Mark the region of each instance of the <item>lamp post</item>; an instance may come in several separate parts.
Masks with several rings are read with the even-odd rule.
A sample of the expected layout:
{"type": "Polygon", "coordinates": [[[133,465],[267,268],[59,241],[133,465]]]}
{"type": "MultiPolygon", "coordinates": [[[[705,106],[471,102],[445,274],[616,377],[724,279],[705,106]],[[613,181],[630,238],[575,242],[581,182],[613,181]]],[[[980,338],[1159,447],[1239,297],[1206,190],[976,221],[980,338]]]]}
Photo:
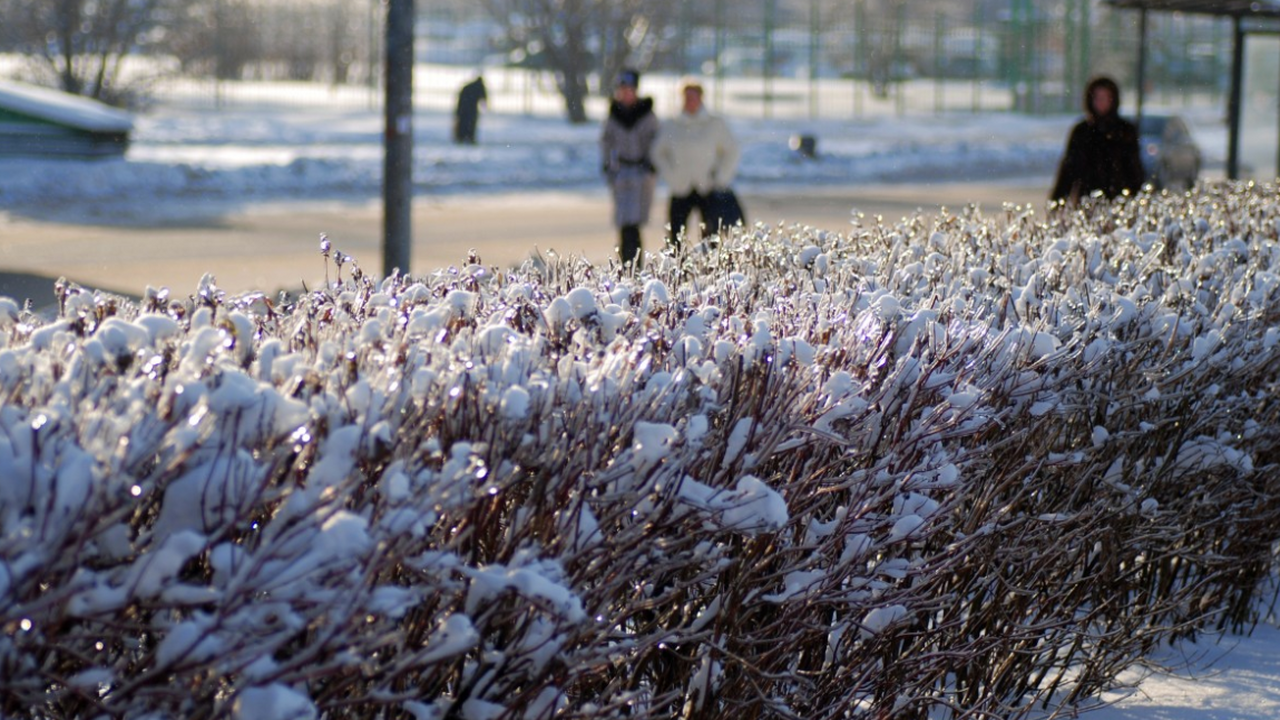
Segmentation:
{"type": "Polygon", "coordinates": [[[397,271],[407,274],[410,270],[413,130],[412,94],[414,49],[414,0],[389,0],[386,20],[385,93],[384,176],[383,180],[384,210],[383,275],[388,276],[397,271]]]}

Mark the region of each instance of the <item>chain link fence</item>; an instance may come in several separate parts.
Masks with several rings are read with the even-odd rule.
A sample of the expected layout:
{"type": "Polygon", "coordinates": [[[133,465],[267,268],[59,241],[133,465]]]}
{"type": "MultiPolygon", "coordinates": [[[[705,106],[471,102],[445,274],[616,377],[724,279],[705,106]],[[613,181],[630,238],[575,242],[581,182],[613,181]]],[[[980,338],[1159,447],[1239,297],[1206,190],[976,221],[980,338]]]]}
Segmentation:
{"type": "MultiPolygon", "coordinates": [[[[1089,0],[927,3],[826,2],[822,0],[674,0],[676,12],[659,45],[643,49],[649,77],[659,81],[649,86],[661,103],[674,102],[674,78],[691,73],[701,75],[716,109],[742,117],[854,119],[871,115],[1005,111],[1045,113],[1077,112],[1079,91],[1090,75],[1102,72],[1115,76],[1127,93],[1133,91],[1138,57],[1137,14],[1103,7],[1089,0]]],[[[316,83],[327,87],[326,103],[355,107],[381,107],[382,3],[377,0],[319,3],[309,0],[273,0],[269,3],[217,0],[211,31],[179,59],[141,60],[149,95],[159,102],[182,101],[215,108],[268,101],[284,105],[314,102],[316,83]]],[[[423,107],[451,108],[458,88],[482,69],[494,92],[489,106],[498,112],[563,114],[555,76],[525,50],[506,46],[504,30],[473,4],[418,4],[416,102],[423,107]]],[[[1149,18],[1148,102],[1181,107],[1222,106],[1227,84],[1232,29],[1226,21],[1191,15],[1156,13],[1149,18]]],[[[598,113],[607,84],[593,77],[598,113]]]]}

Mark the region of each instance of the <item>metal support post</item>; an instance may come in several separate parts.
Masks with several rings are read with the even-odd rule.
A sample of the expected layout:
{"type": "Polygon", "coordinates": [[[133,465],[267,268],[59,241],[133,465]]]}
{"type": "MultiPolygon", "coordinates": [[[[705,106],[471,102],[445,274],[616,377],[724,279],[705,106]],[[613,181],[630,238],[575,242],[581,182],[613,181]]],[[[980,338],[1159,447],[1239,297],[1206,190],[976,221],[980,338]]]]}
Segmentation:
{"type": "Polygon", "coordinates": [[[1139,32],[1138,55],[1136,70],[1137,100],[1135,115],[1140,124],[1143,113],[1146,90],[1146,47],[1148,39],[1148,13],[1145,7],[1139,11],[1139,32]]]}
{"type": "Polygon", "coordinates": [[[386,277],[397,271],[407,274],[410,270],[413,137],[412,133],[413,105],[412,91],[414,54],[414,0],[389,0],[386,22],[385,91],[384,179],[384,220],[383,273],[386,277]]]}
{"type": "Polygon", "coordinates": [[[1227,180],[1239,179],[1239,145],[1241,126],[1245,34],[1243,30],[1242,18],[1236,15],[1233,19],[1233,40],[1231,78],[1228,103],[1228,143],[1226,169],[1227,180]]]}

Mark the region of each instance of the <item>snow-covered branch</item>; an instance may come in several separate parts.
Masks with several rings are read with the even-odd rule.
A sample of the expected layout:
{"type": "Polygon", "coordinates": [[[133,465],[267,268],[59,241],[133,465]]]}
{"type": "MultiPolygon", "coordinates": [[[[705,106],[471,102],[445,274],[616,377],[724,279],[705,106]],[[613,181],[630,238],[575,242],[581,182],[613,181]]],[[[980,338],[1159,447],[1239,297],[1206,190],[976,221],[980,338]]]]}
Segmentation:
{"type": "Polygon", "coordinates": [[[61,313],[47,324],[0,299],[0,713],[7,717],[144,716],[291,718],[398,716],[420,718],[1020,717],[1041,702],[1086,701],[1159,643],[1204,631],[1247,629],[1280,523],[1276,478],[1280,299],[1279,221],[1269,188],[1225,185],[1110,204],[921,216],[834,233],[802,227],[747,227],[677,256],[651,256],[642,275],[553,256],[506,270],[472,262],[424,276],[371,280],[353,265],[329,285],[299,297],[226,296],[211,278],[184,300],[156,290],[137,304],[60,285],[61,313]]]}

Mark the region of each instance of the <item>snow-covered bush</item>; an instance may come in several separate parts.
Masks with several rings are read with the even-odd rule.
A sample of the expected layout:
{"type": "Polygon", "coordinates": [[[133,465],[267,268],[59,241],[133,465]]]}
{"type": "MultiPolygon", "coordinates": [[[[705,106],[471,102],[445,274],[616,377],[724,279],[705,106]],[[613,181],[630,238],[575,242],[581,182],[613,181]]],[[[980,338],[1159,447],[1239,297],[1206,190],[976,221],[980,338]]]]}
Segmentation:
{"type": "Polygon", "coordinates": [[[7,717],[254,718],[927,718],[1025,715],[1037,702],[1085,701],[1159,642],[1207,628],[1245,628],[1280,526],[1277,478],[1280,350],[1280,214],[1272,188],[1225,184],[1185,196],[1163,195],[1049,211],[1013,206],[855,225],[847,232],[754,226],[677,257],[650,256],[643,273],[543,257],[508,271],[471,262],[421,277],[351,277],[301,297],[225,296],[211,279],[184,300],[153,291],[138,304],[60,286],[60,314],[46,323],[0,298],[0,714],[7,717]]]}

